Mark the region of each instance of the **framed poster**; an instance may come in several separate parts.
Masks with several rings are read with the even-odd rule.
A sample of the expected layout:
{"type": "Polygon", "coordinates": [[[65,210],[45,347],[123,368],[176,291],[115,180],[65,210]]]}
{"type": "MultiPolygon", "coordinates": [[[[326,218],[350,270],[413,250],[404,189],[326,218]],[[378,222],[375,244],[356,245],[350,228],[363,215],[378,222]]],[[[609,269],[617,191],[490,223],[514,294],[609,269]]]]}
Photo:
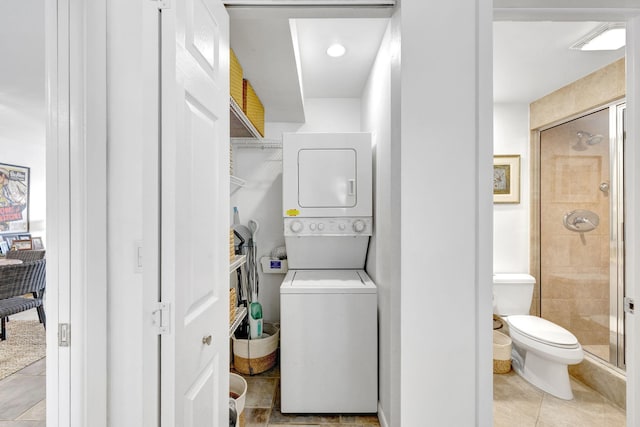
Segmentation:
{"type": "Polygon", "coordinates": [[[29,199],[30,169],[26,167],[0,163],[0,234],[13,233],[21,233],[29,231],[29,199]]]}
{"type": "Polygon", "coordinates": [[[494,203],[520,203],[520,155],[494,155],[493,187],[494,203]]]}

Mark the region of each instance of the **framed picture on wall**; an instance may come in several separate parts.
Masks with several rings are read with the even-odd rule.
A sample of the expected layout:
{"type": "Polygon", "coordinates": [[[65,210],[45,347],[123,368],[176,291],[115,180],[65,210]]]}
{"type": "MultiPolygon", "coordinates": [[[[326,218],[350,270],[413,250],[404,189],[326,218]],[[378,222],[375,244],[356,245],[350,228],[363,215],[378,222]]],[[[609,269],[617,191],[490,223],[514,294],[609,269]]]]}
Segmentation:
{"type": "Polygon", "coordinates": [[[15,233],[24,233],[29,231],[29,200],[30,168],[22,166],[0,163],[0,234],[15,233]]]}
{"type": "Polygon", "coordinates": [[[520,203],[520,155],[495,155],[493,166],[493,191],[494,203],[520,203]]]}

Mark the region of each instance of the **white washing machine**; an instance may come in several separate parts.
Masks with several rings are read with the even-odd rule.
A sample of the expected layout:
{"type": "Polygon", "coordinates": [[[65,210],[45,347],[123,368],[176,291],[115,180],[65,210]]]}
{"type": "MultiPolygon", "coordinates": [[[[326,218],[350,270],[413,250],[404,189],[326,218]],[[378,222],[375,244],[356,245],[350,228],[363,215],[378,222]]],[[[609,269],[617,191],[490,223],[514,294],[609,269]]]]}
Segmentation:
{"type": "Polygon", "coordinates": [[[289,268],[281,287],[281,412],[287,413],[377,413],[378,392],[377,341],[377,289],[364,270],[369,239],[373,230],[372,214],[371,139],[369,134],[285,134],[283,140],[283,188],[284,230],[289,268]]]}
{"type": "Polygon", "coordinates": [[[281,287],[281,412],[287,413],[377,413],[378,390],[377,375],[377,297],[375,285],[363,270],[289,270],[281,287]]]}

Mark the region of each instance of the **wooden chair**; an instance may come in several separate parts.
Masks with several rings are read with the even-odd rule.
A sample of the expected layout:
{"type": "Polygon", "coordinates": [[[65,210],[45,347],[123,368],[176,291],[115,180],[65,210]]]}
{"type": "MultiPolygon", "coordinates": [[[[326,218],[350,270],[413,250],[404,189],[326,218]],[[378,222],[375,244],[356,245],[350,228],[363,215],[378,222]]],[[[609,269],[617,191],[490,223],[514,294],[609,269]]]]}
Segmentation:
{"type": "Polygon", "coordinates": [[[46,258],[34,261],[17,264],[0,266],[0,340],[7,340],[6,327],[7,317],[14,314],[34,308],[36,308],[40,322],[46,328],[46,317],[43,304],[43,300],[46,284],[46,258]],[[24,296],[32,293],[32,297],[24,296]]]}

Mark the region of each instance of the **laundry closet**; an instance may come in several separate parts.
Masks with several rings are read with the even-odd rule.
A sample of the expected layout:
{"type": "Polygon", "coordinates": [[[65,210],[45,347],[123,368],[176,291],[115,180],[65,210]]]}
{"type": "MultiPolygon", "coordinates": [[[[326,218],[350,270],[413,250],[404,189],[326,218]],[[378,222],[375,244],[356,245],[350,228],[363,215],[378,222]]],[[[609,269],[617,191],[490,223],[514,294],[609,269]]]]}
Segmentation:
{"type": "MultiPolygon", "coordinates": [[[[245,130],[241,123],[247,119],[232,116],[231,149],[231,208],[237,208],[236,221],[246,225],[250,219],[260,225],[254,240],[259,283],[259,300],[265,324],[279,325],[281,321],[281,287],[290,263],[282,259],[283,248],[291,249],[290,244],[285,246],[285,219],[283,213],[283,157],[283,133],[365,133],[371,146],[371,216],[366,225],[369,235],[362,253],[362,270],[378,287],[373,317],[368,320],[378,342],[370,351],[378,352],[376,368],[380,375],[373,406],[350,412],[375,413],[377,401],[389,395],[390,291],[389,241],[394,232],[391,187],[391,76],[395,44],[389,28],[391,8],[265,8],[258,10],[254,8],[228,7],[230,18],[230,45],[242,68],[243,76],[251,85],[264,107],[264,129],[245,130]],[[331,44],[343,40],[347,51],[343,57],[333,58],[327,56],[326,51],[331,44]],[[317,75],[324,74],[324,82],[317,75]]],[[[301,332],[311,336],[328,320],[318,316],[307,322],[310,330],[301,332]]],[[[360,228],[349,222],[348,228],[360,228]]],[[[231,223],[235,212],[230,212],[231,223]]]]}

